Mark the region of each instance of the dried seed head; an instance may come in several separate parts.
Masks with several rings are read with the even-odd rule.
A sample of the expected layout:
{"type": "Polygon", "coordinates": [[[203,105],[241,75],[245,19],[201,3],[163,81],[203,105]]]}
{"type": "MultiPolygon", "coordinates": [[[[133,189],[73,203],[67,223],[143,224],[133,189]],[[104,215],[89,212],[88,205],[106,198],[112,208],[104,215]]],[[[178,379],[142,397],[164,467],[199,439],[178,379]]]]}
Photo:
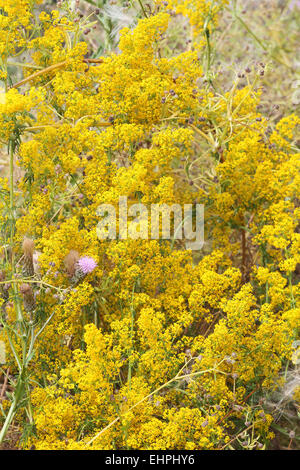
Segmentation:
{"type": "Polygon", "coordinates": [[[23,251],[26,257],[27,256],[33,256],[34,246],[34,242],[32,239],[25,237],[22,245],[23,251]]]}
{"type": "Polygon", "coordinates": [[[69,277],[71,278],[74,276],[76,268],[76,264],[80,257],[79,253],[75,250],[71,250],[65,258],[64,261],[65,267],[69,277]]]}
{"type": "Polygon", "coordinates": [[[28,312],[30,312],[34,310],[35,308],[35,300],[33,291],[30,285],[25,283],[20,286],[20,291],[22,295],[23,299],[24,309],[28,312]]]}
{"type": "Polygon", "coordinates": [[[33,258],[34,246],[34,242],[32,239],[25,237],[22,246],[24,254],[23,269],[23,274],[26,276],[32,276],[34,273],[33,258]]]}

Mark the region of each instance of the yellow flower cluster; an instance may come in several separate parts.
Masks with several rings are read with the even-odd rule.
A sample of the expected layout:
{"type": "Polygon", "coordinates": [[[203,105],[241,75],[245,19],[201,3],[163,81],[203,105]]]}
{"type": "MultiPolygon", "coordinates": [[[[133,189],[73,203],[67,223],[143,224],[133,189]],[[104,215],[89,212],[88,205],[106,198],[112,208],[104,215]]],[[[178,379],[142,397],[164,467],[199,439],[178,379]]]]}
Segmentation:
{"type": "MultiPolygon", "coordinates": [[[[3,62],[5,62],[8,56],[16,54],[17,49],[26,47],[28,43],[30,35],[32,32],[32,15],[31,10],[34,4],[41,3],[41,0],[0,0],[0,7],[1,11],[0,18],[0,55],[3,62]]],[[[5,70],[2,70],[2,78],[6,78],[7,74],[5,70]]]]}
{"type": "Polygon", "coordinates": [[[168,2],[161,0],[155,0],[156,4],[169,10],[173,10],[177,13],[187,17],[188,18],[193,29],[193,34],[197,36],[210,29],[212,24],[216,25],[218,20],[218,13],[228,2],[228,0],[180,0],[168,0],[168,2]]]}

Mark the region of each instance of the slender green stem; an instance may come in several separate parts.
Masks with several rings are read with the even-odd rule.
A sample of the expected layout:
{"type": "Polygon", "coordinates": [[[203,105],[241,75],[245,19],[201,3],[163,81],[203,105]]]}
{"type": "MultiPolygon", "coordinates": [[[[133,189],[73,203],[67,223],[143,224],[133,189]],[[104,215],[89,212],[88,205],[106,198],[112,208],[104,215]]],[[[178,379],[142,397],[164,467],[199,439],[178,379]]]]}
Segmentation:
{"type": "Polygon", "coordinates": [[[9,143],[9,192],[10,196],[9,200],[10,218],[10,233],[11,267],[11,274],[15,306],[17,315],[17,322],[23,322],[23,316],[16,284],[15,281],[15,265],[14,242],[15,223],[14,202],[14,145],[11,140],[9,143]]]}
{"type": "Polygon", "coordinates": [[[144,6],[142,2],[142,0],[138,0],[139,3],[143,13],[146,18],[148,17],[148,16],[145,10],[144,6]]]}
{"type": "Polygon", "coordinates": [[[13,278],[14,268],[14,252],[13,248],[14,228],[14,221],[15,223],[14,216],[14,155],[13,146],[12,142],[9,142],[8,151],[9,149],[9,185],[10,199],[9,203],[10,213],[10,236],[11,258],[11,266],[12,276],[13,278]]]}
{"type": "MultiPolygon", "coordinates": [[[[263,43],[263,41],[259,38],[257,36],[247,24],[237,13],[236,8],[236,1],[234,4],[233,12],[232,12],[235,19],[239,22],[259,45],[261,46],[264,51],[268,51],[268,47],[263,43]]],[[[273,52],[270,52],[270,56],[276,61],[281,64],[289,68],[291,68],[292,67],[288,64],[279,59],[273,52]]]]}
{"type": "Polygon", "coordinates": [[[11,274],[13,293],[13,298],[18,324],[20,329],[20,333],[22,352],[22,359],[18,356],[11,337],[8,331],[9,328],[5,326],[6,333],[7,333],[10,345],[19,369],[19,374],[18,378],[12,403],[0,433],[0,444],[2,443],[18,408],[20,402],[23,398],[25,390],[29,391],[29,386],[27,382],[26,364],[26,351],[27,347],[26,328],[25,329],[23,314],[16,282],[15,281],[15,264],[14,241],[15,228],[14,189],[14,153],[15,143],[11,138],[8,145],[9,157],[9,195],[10,239],[10,248],[11,274]]]}
{"type": "Polygon", "coordinates": [[[242,18],[235,13],[234,12],[234,16],[241,24],[253,38],[264,50],[267,50],[267,48],[263,43],[255,34],[243,20],[242,18]]]}
{"type": "Polygon", "coordinates": [[[13,400],[7,415],[3,426],[0,432],[0,444],[2,443],[6,435],[10,425],[13,420],[19,404],[23,397],[24,393],[24,386],[25,382],[24,381],[23,372],[19,374],[18,380],[16,386],[13,400]]]}
{"type": "Polygon", "coordinates": [[[211,65],[211,51],[210,36],[210,32],[208,26],[205,30],[206,43],[207,47],[207,69],[206,74],[208,79],[208,77],[211,65]]]}

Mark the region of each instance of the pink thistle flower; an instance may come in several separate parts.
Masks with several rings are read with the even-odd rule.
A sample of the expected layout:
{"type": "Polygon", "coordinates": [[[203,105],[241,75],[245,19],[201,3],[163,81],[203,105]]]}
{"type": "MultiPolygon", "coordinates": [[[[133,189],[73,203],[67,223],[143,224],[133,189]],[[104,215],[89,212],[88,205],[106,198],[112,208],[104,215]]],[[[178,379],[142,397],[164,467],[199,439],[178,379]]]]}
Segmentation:
{"type": "Polygon", "coordinates": [[[97,266],[97,265],[96,261],[93,258],[86,256],[79,258],[78,262],[77,260],[77,265],[81,273],[84,275],[91,273],[97,266]]]}

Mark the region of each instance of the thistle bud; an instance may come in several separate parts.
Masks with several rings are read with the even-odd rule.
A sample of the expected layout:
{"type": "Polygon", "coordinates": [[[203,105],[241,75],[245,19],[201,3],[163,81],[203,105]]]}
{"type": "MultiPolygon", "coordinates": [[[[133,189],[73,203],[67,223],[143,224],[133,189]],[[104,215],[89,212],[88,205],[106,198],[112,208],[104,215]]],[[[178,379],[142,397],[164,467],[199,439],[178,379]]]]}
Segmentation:
{"type": "Polygon", "coordinates": [[[23,299],[23,303],[25,311],[30,312],[34,310],[35,308],[35,300],[33,291],[30,285],[25,283],[20,286],[20,291],[22,295],[23,299]]]}
{"type": "Polygon", "coordinates": [[[33,276],[34,274],[33,256],[34,248],[34,241],[28,238],[25,238],[22,246],[24,254],[23,268],[23,272],[24,276],[33,276]]]}

